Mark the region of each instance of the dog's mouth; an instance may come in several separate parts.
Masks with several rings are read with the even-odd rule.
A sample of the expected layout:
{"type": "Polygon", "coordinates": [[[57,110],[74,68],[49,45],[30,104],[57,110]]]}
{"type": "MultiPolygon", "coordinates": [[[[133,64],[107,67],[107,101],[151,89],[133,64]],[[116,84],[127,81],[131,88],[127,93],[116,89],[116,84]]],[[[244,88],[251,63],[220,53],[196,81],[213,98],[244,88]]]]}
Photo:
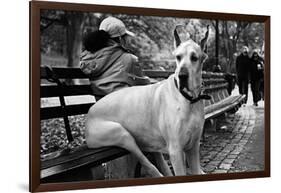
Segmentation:
{"type": "Polygon", "coordinates": [[[181,74],[178,76],[179,80],[179,86],[177,83],[176,79],[174,79],[176,87],[177,87],[182,95],[188,100],[192,103],[194,103],[198,101],[203,99],[204,100],[209,100],[212,98],[209,95],[201,94],[202,89],[203,85],[199,86],[198,90],[198,94],[196,96],[196,92],[190,90],[188,84],[188,75],[186,74],[181,74]]]}
{"type": "Polygon", "coordinates": [[[188,75],[186,74],[181,74],[178,76],[179,78],[180,89],[187,88],[188,90],[188,75]]]}
{"type": "Polygon", "coordinates": [[[188,83],[188,78],[189,78],[188,74],[181,74],[178,76],[179,80],[179,88],[180,92],[184,92],[192,98],[193,98],[197,97],[195,96],[196,94],[192,91],[190,89],[188,83]]]}

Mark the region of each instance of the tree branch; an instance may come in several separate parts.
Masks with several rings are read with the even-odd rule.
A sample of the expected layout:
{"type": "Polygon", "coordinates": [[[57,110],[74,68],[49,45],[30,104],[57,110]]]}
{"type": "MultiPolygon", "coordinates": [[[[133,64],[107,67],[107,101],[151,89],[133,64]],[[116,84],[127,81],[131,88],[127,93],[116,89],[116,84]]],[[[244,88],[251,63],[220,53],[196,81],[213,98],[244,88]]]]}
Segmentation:
{"type": "Polygon", "coordinates": [[[48,23],[45,25],[40,22],[40,28],[41,32],[42,32],[52,25],[56,23],[60,25],[66,26],[67,24],[68,23],[66,18],[65,17],[59,18],[61,19],[56,18],[52,18],[41,16],[40,20],[42,21],[46,20],[45,21],[48,23]]]}

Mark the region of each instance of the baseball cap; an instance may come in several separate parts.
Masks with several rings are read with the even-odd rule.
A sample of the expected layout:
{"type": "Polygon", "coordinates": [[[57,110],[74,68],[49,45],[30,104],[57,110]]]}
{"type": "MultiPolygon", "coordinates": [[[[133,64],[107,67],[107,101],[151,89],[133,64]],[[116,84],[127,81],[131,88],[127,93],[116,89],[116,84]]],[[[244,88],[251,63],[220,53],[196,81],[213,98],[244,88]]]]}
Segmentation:
{"type": "Polygon", "coordinates": [[[103,30],[107,32],[110,36],[112,38],[118,37],[122,36],[126,34],[131,36],[135,36],[135,34],[134,33],[127,30],[124,23],[120,20],[114,17],[108,17],[102,21],[100,25],[99,30],[103,30]]]}

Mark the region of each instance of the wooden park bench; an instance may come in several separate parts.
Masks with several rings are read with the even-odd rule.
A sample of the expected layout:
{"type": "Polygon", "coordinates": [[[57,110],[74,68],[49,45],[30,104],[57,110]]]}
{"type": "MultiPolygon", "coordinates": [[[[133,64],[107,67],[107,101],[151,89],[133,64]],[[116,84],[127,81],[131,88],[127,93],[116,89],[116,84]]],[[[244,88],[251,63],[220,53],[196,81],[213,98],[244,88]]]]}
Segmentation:
{"type": "MultiPolygon", "coordinates": [[[[71,128],[69,122],[69,116],[72,116],[86,114],[95,101],[92,101],[81,104],[71,104],[67,105],[64,98],[68,96],[93,95],[89,84],[88,77],[78,68],[57,68],[41,67],[41,76],[40,97],[43,98],[58,97],[61,105],[53,106],[41,107],[40,114],[41,120],[63,118],[67,138],[70,143],[74,140],[71,132],[71,128]],[[67,85],[62,81],[65,79],[85,79],[86,84],[67,85]]],[[[68,181],[74,181],[76,178],[82,171],[86,172],[89,168],[93,168],[129,153],[125,150],[117,147],[110,147],[94,149],[87,148],[85,144],[79,147],[74,149],[70,148],[51,153],[43,159],[41,159],[41,182],[44,183],[68,181]]],[[[205,100],[205,116],[206,120],[211,120],[222,114],[229,112],[235,112],[241,105],[245,97],[240,95],[235,96],[229,95],[229,83],[226,79],[224,73],[219,73],[203,72],[203,77],[206,93],[213,97],[210,101],[205,100]]],[[[166,79],[174,72],[146,70],[144,73],[151,78],[156,79],[166,79]]],[[[85,176],[85,180],[89,180],[89,178],[96,178],[90,174],[85,176]]],[[[136,168],[135,177],[139,177],[139,168],[136,168]]],[[[80,174],[79,181],[83,180],[80,174]]],[[[97,98],[101,98],[103,96],[94,96],[97,98]]]]}

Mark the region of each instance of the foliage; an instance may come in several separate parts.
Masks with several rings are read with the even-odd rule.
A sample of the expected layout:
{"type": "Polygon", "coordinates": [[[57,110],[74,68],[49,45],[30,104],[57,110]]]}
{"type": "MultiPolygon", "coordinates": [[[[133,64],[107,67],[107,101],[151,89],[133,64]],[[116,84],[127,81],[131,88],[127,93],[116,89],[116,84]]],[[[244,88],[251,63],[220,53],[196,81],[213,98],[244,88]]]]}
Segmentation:
{"type": "Polygon", "coordinates": [[[218,21],[218,31],[215,31],[215,21],[211,21],[214,32],[219,34],[219,41],[218,45],[213,41],[211,39],[210,46],[211,52],[208,53],[213,62],[215,57],[214,52],[216,46],[218,47],[219,55],[218,54],[219,59],[219,63],[222,67],[223,71],[228,72],[235,72],[235,62],[237,55],[239,55],[240,50],[244,45],[248,46],[252,50],[257,48],[261,49],[264,42],[264,25],[261,23],[254,23],[238,21],[218,21]]]}
{"type": "Polygon", "coordinates": [[[63,119],[54,119],[42,120],[41,123],[41,150],[40,150],[42,158],[49,153],[56,151],[61,150],[68,148],[74,148],[79,146],[85,143],[85,128],[84,124],[85,122],[85,115],[80,115],[78,116],[73,116],[69,117],[70,124],[72,135],[74,139],[74,141],[70,143],[68,143],[68,142],[64,125],[63,119]]]}
{"type": "Polygon", "coordinates": [[[174,59],[172,52],[174,48],[173,43],[173,30],[177,24],[183,25],[183,34],[189,33],[190,37],[198,43],[206,31],[206,26],[211,25],[208,43],[208,53],[209,57],[204,66],[204,70],[210,71],[216,63],[216,55],[218,55],[219,64],[222,66],[223,71],[231,72],[235,72],[235,60],[242,45],[247,45],[252,49],[257,48],[261,49],[264,41],[264,25],[261,23],[253,23],[238,21],[218,21],[218,31],[215,27],[216,21],[186,18],[163,17],[117,14],[107,14],[84,12],[86,13],[46,10],[41,12],[41,53],[45,58],[60,57],[66,58],[67,66],[78,66],[79,56],[81,49],[81,40],[83,33],[90,31],[97,30],[100,23],[103,19],[109,16],[114,16],[122,20],[130,31],[135,33],[136,37],[131,39],[131,49],[139,58],[144,68],[163,69],[173,69],[175,65],[174,59]],[[219,38],[218,43],[216,43],[216,32],[219,38]]]}

